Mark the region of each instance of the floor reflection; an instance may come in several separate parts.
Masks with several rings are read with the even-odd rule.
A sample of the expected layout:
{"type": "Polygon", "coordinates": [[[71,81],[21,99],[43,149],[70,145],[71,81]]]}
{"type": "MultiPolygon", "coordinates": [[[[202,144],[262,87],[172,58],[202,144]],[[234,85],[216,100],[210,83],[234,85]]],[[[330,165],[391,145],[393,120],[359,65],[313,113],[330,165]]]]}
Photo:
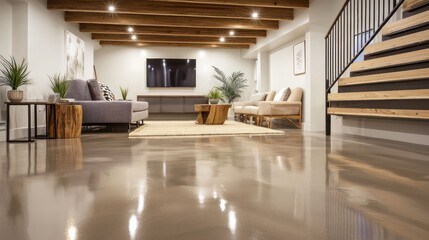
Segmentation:
{"type": "Polygon", "coordinates": [[[128,139],[125,134],[86,134],[81,139],[44,141],[28,145],[0,143],[0,148],[7,150],[0,154],[0,230],[3,238],[16,240],[53,239],[85,240],[102,239],[271,239],[343,239],[393,240],[400,239],[429,239],[429,213],[426,204],[429,200],[427,171],[429,166],[424,160],[428,153],[416,147],[401,150],[398,146],[385,145],[368,140],[356,141],[334,138],[326,140],[324,136],[315,134],[303,134],[292,130],[286,132],[286,136],[260,136],[160,139],[128,139]]]}

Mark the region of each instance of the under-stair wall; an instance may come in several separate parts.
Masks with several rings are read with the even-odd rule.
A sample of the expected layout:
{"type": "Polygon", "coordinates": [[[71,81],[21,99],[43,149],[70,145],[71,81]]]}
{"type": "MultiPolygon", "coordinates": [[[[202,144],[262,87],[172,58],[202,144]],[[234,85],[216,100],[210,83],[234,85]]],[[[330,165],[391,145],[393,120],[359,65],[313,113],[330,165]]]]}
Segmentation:
{"type": "Polygon", "coordinates": [[[385,25],[381,32],[383,41],[369,45],[364,51],[364,61],[352,63],[349,69],[350,77],[340,78],[337,84],[338,91],[328,95],[329,106],[326,112],[333,116],[332,123],[332,132],[337,133],[347,133],[379,138],[383,138],[429,145],[429,0],[406,0],[403,6],[403,19],[385,25]]]}

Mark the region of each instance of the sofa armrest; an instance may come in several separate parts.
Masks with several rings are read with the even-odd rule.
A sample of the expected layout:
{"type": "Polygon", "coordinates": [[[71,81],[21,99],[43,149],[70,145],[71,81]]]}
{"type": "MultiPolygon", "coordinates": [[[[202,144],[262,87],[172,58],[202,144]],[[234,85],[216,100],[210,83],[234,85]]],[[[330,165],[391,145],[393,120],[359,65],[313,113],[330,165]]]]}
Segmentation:
{"type": "Polygon", "coordinates": [[[296,102],[274,101],[265,101],[263,102],[259,102],[258,105],[258,115],[262,115],[266,116],[271,115],[271,116],[280,115],[296,115],[300,113],[302,104],[301,102],[296,102]]]}

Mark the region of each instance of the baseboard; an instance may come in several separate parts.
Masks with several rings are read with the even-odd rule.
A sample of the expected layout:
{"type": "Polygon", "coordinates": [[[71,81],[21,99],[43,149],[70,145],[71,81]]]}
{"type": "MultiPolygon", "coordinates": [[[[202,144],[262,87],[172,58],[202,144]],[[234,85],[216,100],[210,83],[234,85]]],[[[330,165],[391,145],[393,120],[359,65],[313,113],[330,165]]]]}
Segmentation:
{"type": "MultiPolygon", "coordinates": [[[[27,138],[28,129],[27,127],[24,127],[20,128],[10,129],[10,139],[16,139],[27,138]]],[[[0,125],[0,142],[2,142],[6,141],[6,130],[4,126],[4,130],[0,125]]],[[[39,135],[42,133],[44,133],[46,130],[46,126],[38,126],[37,130],[39,135]]],[[[32,128],[31,131],[32,136],[34,136],[34,128],[32,128]]]]}

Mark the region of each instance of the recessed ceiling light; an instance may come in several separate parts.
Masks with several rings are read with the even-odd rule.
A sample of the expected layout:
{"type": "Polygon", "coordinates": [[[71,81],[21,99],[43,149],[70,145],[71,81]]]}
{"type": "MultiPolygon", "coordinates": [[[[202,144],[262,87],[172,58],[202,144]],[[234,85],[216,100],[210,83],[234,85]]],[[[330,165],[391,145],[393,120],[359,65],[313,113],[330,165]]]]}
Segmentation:
{"type": "Polygon", "coordinates": [[[235,35],[235,31],[231,30],[229,33],[230,36],[234,36],[235,35]]]}
{"type": "Polygon", "coordinates": [[[219,41],[221,42],[225,42],[225,38],[224,37],[220,37],[219,41]]]}
{"type": "Polygon", "coordinates": [[[132,27],[128,27],[127,31],[128,29],[128,32],[134,32],[134,28],[132,27]]]}
{"type": "Polygon", "coordinates": [[[109,4],[108,9],[110,12],[115,12],[116,11],[116,7],[114,5],[110,5],[109,4]]]}
{"type": "Polygon", "coordinates": [[[132,35],[131,38],[133,40],[137,40],[137,36],[136,35],[132,35]]]}
{"type": "Polygon", "coordinates": [[[259,16],[258,12],[253,12],[251,16],[252,16],[253,19],[257,19],[259,16]]]}

